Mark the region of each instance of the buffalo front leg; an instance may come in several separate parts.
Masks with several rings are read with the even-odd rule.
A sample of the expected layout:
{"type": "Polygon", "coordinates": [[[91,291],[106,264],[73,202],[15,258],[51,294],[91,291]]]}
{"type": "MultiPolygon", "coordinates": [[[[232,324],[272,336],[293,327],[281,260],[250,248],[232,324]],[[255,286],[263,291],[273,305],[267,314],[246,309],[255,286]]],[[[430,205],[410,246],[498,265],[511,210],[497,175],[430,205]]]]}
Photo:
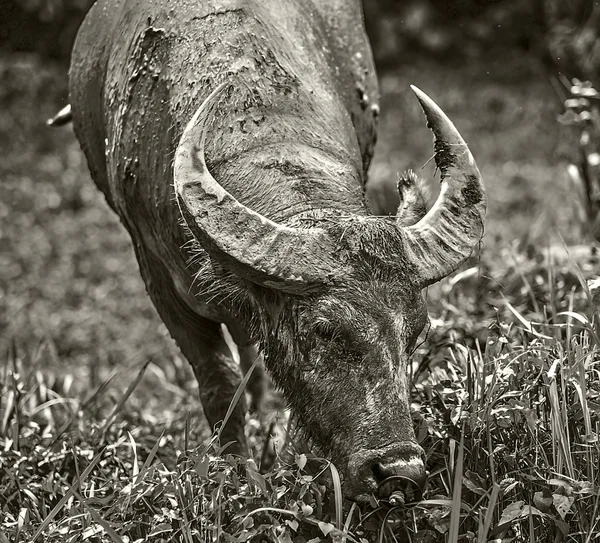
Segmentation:
{"type": "MultiPolygon", "coordinates": [[[[199,394],[206,418],[213,429],[224,420],[235,393],[241,381],[239,369],[224,338],[220,324],[202,317],[192,310],[180,297],[166,268],[160,259],[138,247],[136,251],[142,276],[151,299],[171,335],[192,367],[199,386],[199,394]]],[[[221,434],[221,444],[233,442],[227,449],[227,453],[247,455],[248,449],[244,431],[246,407],[246,401],[242,394],[221,434]]]]}
{"type": "Polygon", "coordinates": [[[263,357],[257,345],[253,343],[242,327],[236,324],[230,323],[227,327],[238,350],[241,368],[245,376],[253,368],[246,387],[251,396],[251,408],[258,416],[260,424],[260,436],[264,441],[261,455],[260,466],[262,472],[269,471],[275,463],[277,454],[282,451],[287,440],[287,415],[285,411],[285,402],[282,396],[275,388],[265,370],[263,357]]]}
{"type": "Polygon", "coordinates": [[[234,323],[228,323],[227,328],[237,348],[239,356],[241,370],[245,376],[252,367],[252,373],[249,378],[246,388],[250,395],[251,403],[250,408],[252,412],[260,412],[262,407],[263,400],[268,386],[268,377],[265,372],[263,358],[257,346],[250,339],[242,327],[234,323]]]}
{"type": "Polygon", "coordinates": [[[265,369],[263,356],[257,345],[253,343],[242,327],[231,323],[227,327],[238,350],[242,372],[245,376],[253,366],[254,368],[246,386],[251,398],[251,410],[258,413],[261,422],[271,422],[276,413],[285,408],[285,402],[280,393],[276,390],[265,369]]]}

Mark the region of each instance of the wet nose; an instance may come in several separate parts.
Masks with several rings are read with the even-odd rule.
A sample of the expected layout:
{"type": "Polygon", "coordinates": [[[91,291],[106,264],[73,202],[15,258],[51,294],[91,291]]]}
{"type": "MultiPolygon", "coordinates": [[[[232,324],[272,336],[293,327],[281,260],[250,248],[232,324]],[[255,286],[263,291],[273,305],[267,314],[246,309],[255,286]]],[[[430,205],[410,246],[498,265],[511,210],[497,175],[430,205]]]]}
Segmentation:
{"type": "Polygon", "coordinates": [[[427,480],[427,475],[423,459],[424,454],[407,454],[403,453],[397,455],[389,454],[372,464],[372,472],[378,486],[378,496],[383,499],[388,499],[392,505],[404,505],[404,503],[421,500],[427,480]]]}
{"type": "Polygon", "coordinates": [[[405,441],[389,445],[383,448],[359,450],[350,456],[348,467],[348,475],[345,485],[348,496],[359,501],[368,501],[370,495],[374,494],[381,499],[389,500],[392,505],[399,505],[421,500],[427,477],[424,460],[424,451],[417,443],[410,441],[405,441]]]}

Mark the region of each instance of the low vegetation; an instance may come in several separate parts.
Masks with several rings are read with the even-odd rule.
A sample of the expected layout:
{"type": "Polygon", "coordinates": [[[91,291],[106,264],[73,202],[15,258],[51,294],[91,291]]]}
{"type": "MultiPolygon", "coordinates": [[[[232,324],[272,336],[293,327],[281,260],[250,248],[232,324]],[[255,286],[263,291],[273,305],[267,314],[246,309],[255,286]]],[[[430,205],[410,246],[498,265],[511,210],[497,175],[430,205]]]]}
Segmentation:
{"type": "MultiPolygon", "coordinates": [[[[53,346],[44,345],[21,360],[13,350],[3,362],[2,417],[0,424],[0,505],[3,512],[1,541],[313,541],[429,541],[488,540],[525,541],[595,541],[600,530],[600,447],[598,436],[600,421],[600,331],[597,312],[584,273],[598,265],[598,258],[590,252],[579,264],[546,251],[528,255],[518,251],[502,255],[515,263],[501,269],[483,260],[441,285],[438,293],[443,301],[416,358],[422,363],[415,369],[415,424],[428,456],[430,483],[424,500],[410,507],[393,507],[374,498],[370,505],[359,507],[341,500],[338,471],[327,462],[302,455],[262,475],[256,463],[222,454],[217,437],[205,445],[193,449],[188,417],[168,427],[153,426],[154,418],[134,396],[148,364],[131,376],[117,371],[86,397],[70,394],[71,377],[47,376],[43,369],[53,346]],[[114,386],[125,377],[131,382],[120,398],[115,398],[114,386]]],[[[249,420],[250,433],[257,424],[249,420]]]]}

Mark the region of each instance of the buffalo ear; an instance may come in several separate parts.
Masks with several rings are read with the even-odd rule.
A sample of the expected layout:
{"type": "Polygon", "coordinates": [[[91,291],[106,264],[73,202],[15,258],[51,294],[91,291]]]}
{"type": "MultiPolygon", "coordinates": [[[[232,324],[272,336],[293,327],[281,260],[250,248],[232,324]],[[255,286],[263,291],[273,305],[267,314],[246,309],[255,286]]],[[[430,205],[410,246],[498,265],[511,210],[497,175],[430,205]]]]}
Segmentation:
{"type": "Polygon", "coordinates": [[[58,127],[63,126],[72,122],[73,118],[72,108],[70,104],[64,107],[51,118],[46,121],[46,125],[52,127],[58,127]]]}
{"type": "Polygon", "coordinates": [[[397,223],[402,226],[409,226],[415,224],[424,217],[427,212],[429,196],[427,187],[423,181],[412,170],[408,170],[398,178],[397,186],[399,198],[399,204],[396,215],[397,223]]]}

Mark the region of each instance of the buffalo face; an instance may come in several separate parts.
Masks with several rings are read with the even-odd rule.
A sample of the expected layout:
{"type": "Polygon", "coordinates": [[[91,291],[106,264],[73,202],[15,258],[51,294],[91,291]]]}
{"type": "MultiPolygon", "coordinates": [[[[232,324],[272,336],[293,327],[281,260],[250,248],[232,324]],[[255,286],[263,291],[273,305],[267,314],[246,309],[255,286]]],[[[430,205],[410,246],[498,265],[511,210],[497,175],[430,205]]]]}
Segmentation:
{"type": "Polygon", "coordinates": [[[366,499],[371,492],[383,497],[399,489],[418,497],[426,480],[422,449],[415,440],[410,411],[410,357],[417,339],[427,320],[426,306],[419,290],[393,278],[391,271],[350,279],[347,283],[328,289],[326,293],[301,299],[289,304],[289,309],[279,317],[279,325],[266,351],[267,360],[277,381],[283,384],[286,395],[303,432],[320,453],[331,458],[344,475],[344,488],[347,495],[356,499],[366,499]]]}

